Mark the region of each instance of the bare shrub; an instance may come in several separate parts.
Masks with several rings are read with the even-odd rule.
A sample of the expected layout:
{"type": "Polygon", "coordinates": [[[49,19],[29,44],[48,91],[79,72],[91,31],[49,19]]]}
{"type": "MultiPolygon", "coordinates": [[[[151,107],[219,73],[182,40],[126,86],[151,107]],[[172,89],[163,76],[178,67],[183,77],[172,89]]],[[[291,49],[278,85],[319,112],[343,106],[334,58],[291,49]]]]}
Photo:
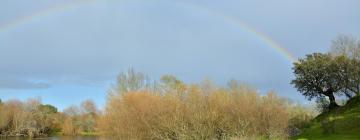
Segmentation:
{"type": "Polygon", "coordinates": [[[95,134],[97,130],[97,124],[99,116],[99,112],[95,104],[92,100],[86,100],[82,102],[80,106],[72,106],[64,110],[62,114],[62,118],[63,122],[61,126],[62,134],[65,135],[77,135],[82,133],[91,134],[95,134]]]}
{"type": "Polygon", "coordinates": [[[56,120],[57,118],[57,111],[55,107],[48,105],[42,105],[39,99],[29,99],[28,101],[24,102],[17,100],[11,100],[4,103],[0,105],[0,136],[29,136],[31,137],[49,135],[58,125],[56,120]]]}
{"type": "Polygon", "coordinates": [[[233,87],[229,89],[225,88],[218,88],[214,86],[208,87],[212,84],[206,84],[206,86],[186,85],[181,82],[176,82],[181,86],[181,90],[176,86],[167,86],[165,91],[170,92],[165,94],[161,94],[156,91],[136,91],[123,94],[112,95],[109,99],[103,116],[99,122],[100,128],[105,135],[113,136],[119,139],[170,139],[174,140],[187,139],[209,139],[252,138],[281,139],[286,139],[289,117],[285,102],[274,93],[271,92],[262,97],[256,90],[239,86],[233,87]],[[169,91],[169,87],[175,87],[177,88],[169,91]]]}

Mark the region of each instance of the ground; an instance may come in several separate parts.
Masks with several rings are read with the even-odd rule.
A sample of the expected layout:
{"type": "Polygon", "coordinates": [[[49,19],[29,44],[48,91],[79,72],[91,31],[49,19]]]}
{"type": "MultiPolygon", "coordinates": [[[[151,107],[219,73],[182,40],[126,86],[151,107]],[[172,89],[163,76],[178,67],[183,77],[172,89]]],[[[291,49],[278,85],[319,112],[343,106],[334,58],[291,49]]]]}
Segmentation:
{"type": "Polygon", "coordinates": [[[291,139],[298,140],[337,140],[341,139],[348,140],[360,140],[360,97],[356,97],[348,101],[346,105],[330,111],[326,113],[321,114],[314,119],[305,129],[304,127],[303,133],[299,136],[293,138],[291,139]]]}

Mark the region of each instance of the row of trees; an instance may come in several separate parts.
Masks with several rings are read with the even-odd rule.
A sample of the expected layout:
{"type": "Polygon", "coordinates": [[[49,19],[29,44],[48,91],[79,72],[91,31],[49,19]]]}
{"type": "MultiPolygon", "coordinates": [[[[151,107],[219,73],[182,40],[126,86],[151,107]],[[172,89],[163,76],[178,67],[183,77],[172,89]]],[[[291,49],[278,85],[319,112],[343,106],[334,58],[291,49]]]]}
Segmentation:
{"type": "Polygon", "coordinates": [[[31,136],[29,137],[46,136],[56,133],[61,133],[65,135],[73,135],[78,134],[82,132],[89,132],[87,133],[95,132],[96,121],[98,112],[95,105],[92,101],[86,101],[82,103],[80,107],[73,106],[63,112],[58,112],[57,108],[51,105],[45,105],[41,103],[39,99],[30,99],[24,102],[17,100],[12,100],[5,102],[0,102],[0,136],[31,136]]]}
{"type": "Polygon", "coordinates": [[[351,36],[340,35],[338,38],[333,41],[332,47],[330,53],[317,53],[309,54],[304,58],[295,63],[293,68],[294,72],[296,78],[292,82],[298,90],[300,92],[310,100],[314,98],[321,102],[327,97],[329,104],[327,105],[327,109],[332,109],[338,107],[338,105],[336,102],[336,96],[340,97],[343,96],[349,99],[353,98],[355,96],[359,96],[360,92],[360,40],[357,39],[351,36]]]}
{"type": "Polygon", "coordinates": [[[42,104],[39,99],[30,99],[26,101],[11,100],[4,102],[0,102],[0,136],[29,136],[33,137],[50,135],[55,133],[65,135],[97,134],[101,134],[114,137],[117,139],[218,139],[241,138],[285,138],[290,134],[296,133],[296,130],[313,117],[313,114],[301,106],[292,104],[288,100],[278,97],[273,91],[265,95],[261,95],[257,90],[244,85],[239,84],[234,80],[230,81],[228,87],[219,87],[214,85],[210,80],[206,80],[202,83],[198,84],[186,84],[172,75],[164,75],[158,82],[150,81],[147,76],[131,69],[126,73],[121,73],[118,77],[118,82],[109,91],[108,101],[104,112],[100,112],[92,101],[88,100],[83,102],[78,106],[72,106],[59,113],[54,106],[42,104]]]}

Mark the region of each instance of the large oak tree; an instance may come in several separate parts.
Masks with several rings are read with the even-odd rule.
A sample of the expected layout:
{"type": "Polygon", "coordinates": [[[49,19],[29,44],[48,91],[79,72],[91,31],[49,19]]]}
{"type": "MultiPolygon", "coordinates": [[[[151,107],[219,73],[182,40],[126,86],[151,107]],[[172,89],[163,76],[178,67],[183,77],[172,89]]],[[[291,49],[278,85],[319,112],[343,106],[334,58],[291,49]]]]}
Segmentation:
{"type": "Polygon", "coordinates": [[[347,57],[341,56],[334,57],[329,54],[314,53],[308,55],[304,58],[295,63],[293,68],[295,76],[295,79],[290,83],[294,84],[298,91],[300,92],[310,100],[314,98],[319,98],[328,97],[330,102],[329,106],[329,110],[338,106],[335,99],[335,94],[342,95],[346,94],[343,91],[344,87],[344,83],[348,80],[347,77],[348,76],[345,72],[349,69],[348,61],[347,57]]]}

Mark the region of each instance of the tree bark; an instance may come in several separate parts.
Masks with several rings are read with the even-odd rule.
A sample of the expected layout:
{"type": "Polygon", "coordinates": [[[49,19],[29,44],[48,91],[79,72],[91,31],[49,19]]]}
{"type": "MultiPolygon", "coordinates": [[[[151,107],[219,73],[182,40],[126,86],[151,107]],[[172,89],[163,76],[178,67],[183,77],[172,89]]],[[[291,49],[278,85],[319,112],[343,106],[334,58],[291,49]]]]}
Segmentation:
{"type": "Polygon", "coordinates": [[[326,91],[325,91],[324,95],[326,95],[329,99],[330,103],[328,107],[329,110],[331,110],[335,108],[339,107],[339,106],[336,102],[333,90],[331,88],[329,89],[326,91]]]}
{"type": "Polygon", "coordinates": [[[336,102],[335,97],[333,93],[327,95],[329,99],[330,102],[329,106],[329,110],[336,108],[339,106],[336,102]]]}

